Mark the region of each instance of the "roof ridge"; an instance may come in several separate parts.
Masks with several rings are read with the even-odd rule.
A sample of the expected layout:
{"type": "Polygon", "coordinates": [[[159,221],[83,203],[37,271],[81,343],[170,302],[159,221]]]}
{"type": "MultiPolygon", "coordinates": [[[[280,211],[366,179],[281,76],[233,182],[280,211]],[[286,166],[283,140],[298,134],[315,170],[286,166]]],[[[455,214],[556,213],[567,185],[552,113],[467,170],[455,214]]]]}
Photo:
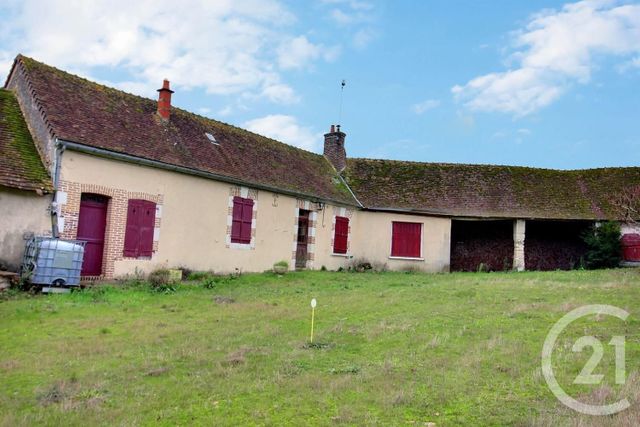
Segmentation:
{"type": "MultiPolygon", "coordinates": [[[[28,68],[24,63],[25,59],[39,62],[20,54],[18,54],[15,59],[10,74],[8,75],[6,84],[8,84],[12,75],[15,70],[16,66],[20,67],[20,70],[24,76],[28,89],[46,127],[49,134],[52,138],[56,137],[53,126],[47,116],[46,110],[41,101],[37,91],[34,87],[31,81],[28,68]]],[[[28,122],[26,126],[29,126],[28,122]]],[[[40,151],[39,147],[37,151],[40,151]]]]}
{"type": "Polygon", "coordinates": [[[14,62],[30,98],[35,99],[53,137],[82,145],[227,177],[250,184],[262,185],[348,204],[358,204],[340,181],[337,173],[321,154],[256,133],[244,128],[173,106],[169,122],[156,121],[157,99],[140,96],[54,67],[20,54],[14,62]],[[213,145],[204,135],[211,132],[219,144],[213,145]]]}
{"type": "Polygon", "coordinates": [[[373,162],[385,162],[401,164],[427,165],[442,166],[461,166],[474,167],[497,168],[506,168],[525,169],[543,171],[547,171],[567,173],[573,172],[573,173],[597,171],[616,170],[635,170],[640,169],[640,166],[607,166],[591,168],[573,169],[561,169],[541,167],[516,165],[498,164],[466,163],[444,162],[426,162],[410,160],[383,159],[360,157],[350,157],[346,160],[373,162]]]}
{"type": "MultiPolygon", "coordinates": [[[[175,112],[194,117],[208,122],[212,122],[224,125],[239,131],[248,133],[270,141],[275,142],[312,155],[321,157],[322,154],[301,148],[249,130],[236,125],[202,115],[178,106],[172,105],[172,114],[175,112]]],[[[78,79],[88,83],[105,89],[111,91],[129,96],[134,97],[141,101],[155,103],[157,100],[132,93],[125,90],[106,85],[87,78],[61,69],[21,54],[17,54],[16,61],[19,59],[33,62],[40,66],[45,67],[78,79]]]]}

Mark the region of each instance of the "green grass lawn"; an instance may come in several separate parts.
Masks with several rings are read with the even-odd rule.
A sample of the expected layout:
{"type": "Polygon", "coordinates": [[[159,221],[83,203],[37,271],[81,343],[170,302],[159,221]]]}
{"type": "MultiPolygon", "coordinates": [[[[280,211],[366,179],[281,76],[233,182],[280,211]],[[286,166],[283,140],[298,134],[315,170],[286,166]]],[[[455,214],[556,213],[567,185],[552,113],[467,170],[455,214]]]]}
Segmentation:
{"type": "Polygon", "coordinates": [[[151,291],[147,286],[103,286],[66,295],[17,295],[0,302],[0,425],[194,425],[429,425],[638,425],[640,390],[640,271],[628,269],[590,272],[443,274],[301,272],[279,277],[270,274],[246,275],[234,280],[222,280],[210,289],[196,282],[180,285],[175,293],[164,294],[151,291]],[[633,407],[615,417],[598,418],[579,416],[560,404],[549,390],[541,373],[540,356],[545,337],[552,325],[566,313],[584,304],[613,304],[632,313],[626,323],[607,316],[591,316],[576,322],[560,338],[554,361],[559,381],[571,394],[586,401],[611,403],[621,396],[630,398],[633,407]],[[570,350],[576,337],[590,334],[602,339],[606,352],[595,372],[605,374],[605,381],[597,387],[571,384],[590,356],[591,349],[579,354],[570,350]],[[626,385],[615,385],[613,347],[606,345],[612,335],[626,335],[626,385]],[[317,297],[315,345],[309,346],[310,298],[317,297]]]}

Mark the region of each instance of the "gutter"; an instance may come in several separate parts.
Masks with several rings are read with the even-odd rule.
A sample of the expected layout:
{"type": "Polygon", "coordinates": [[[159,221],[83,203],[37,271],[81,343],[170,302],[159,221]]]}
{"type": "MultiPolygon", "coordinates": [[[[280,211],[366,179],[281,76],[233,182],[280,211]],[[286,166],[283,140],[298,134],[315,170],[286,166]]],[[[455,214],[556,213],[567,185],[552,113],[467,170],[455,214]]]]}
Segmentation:
{"type": "Polygon", "coordinates": [[[471,221],[476,220],[508,220],[521,219],[531,221],[539,220],[540,221],[583,221],[587,222],[596,221],[602,221],[602,219],[588,218],[561,218],[539,217],[511,216],[480,216],[460,215],[449,213],[442,211],[423,210],[419,209],[403,208],[370,207],[364,208],[364,210],[371,211],[405,214],[426,215],[449,218],[460,220],[467,220],[471,221]]]}
{"type": "Polygon", "coordinates": [[[375,207],[363,207],[364,210],[371,211],[384,212],[405,214],[424,215],[436,216],[443,217],[454,217],[455,215],[441,211],[436,211],[416,209],[406,208],[397,208],[375,207]]]}
{"type": "Polygon", "coordinates": [[[74,151],[101,157],[150,167],[223,182],[238,185],[247,186],[261,190],[295,197],[304,198],[316,202],[329,203],[337,205],[343,205],[355,206],[352,204],[327,198],[321,198],[306,193],[282,189],[263,184],[254,183],[218,174],[170,164],[163,162],[116,152],[61,139],[57,139],[57,144],[63,151],[67,149],[74,151]]]}
{"type": "Polygon", "coordinates": [[[58,207],[57,196],[59,189],[59,185],[61,169],[62,157],[66,147],[56,138],[55,147],[55,163],[53,177],[53,184],[54,190],[53,195],[53,199],[51,203],[51,216],[52,236],[56,238],[60,237],[58,225],[58,207]]]}

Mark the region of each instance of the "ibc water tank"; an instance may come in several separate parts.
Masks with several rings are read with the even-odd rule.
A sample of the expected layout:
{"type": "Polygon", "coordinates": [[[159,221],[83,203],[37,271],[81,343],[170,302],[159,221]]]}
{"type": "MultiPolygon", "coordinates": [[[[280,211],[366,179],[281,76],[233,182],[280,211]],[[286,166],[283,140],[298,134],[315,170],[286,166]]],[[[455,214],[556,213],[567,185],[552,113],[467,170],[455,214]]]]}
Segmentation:
{"type": "Polygon", "coordinates": [[[85,242],[77,241],[67,241],[55,238],[41,237],[34,237],[27,244],[21,274],[33,284],[51,286],[78,286],[80,282],[80,276],[83,259],[85,242]]]}

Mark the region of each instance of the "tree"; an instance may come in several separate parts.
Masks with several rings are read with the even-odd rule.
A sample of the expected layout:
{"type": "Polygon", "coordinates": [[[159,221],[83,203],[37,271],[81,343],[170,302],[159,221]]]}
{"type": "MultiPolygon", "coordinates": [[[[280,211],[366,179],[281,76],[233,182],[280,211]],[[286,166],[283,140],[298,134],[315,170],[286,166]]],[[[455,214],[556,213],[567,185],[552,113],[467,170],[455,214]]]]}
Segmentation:
{"type": "Polygon", "coordinates": [[[593,227],[582,236],[588,248],[585,258],[586,267],[591,269],[604,268],[613,268],[618,267],[621,261],[621,231],[619,222],[610,221],[602,223],[593,227]]]}
{"type": "Polygon", "coordinates": [[[613,206],[617,217],[624,222],[632,224],[640,224],[640,185],[632,187],[628,187],[612,199],[612,206],[613,206]]]}

